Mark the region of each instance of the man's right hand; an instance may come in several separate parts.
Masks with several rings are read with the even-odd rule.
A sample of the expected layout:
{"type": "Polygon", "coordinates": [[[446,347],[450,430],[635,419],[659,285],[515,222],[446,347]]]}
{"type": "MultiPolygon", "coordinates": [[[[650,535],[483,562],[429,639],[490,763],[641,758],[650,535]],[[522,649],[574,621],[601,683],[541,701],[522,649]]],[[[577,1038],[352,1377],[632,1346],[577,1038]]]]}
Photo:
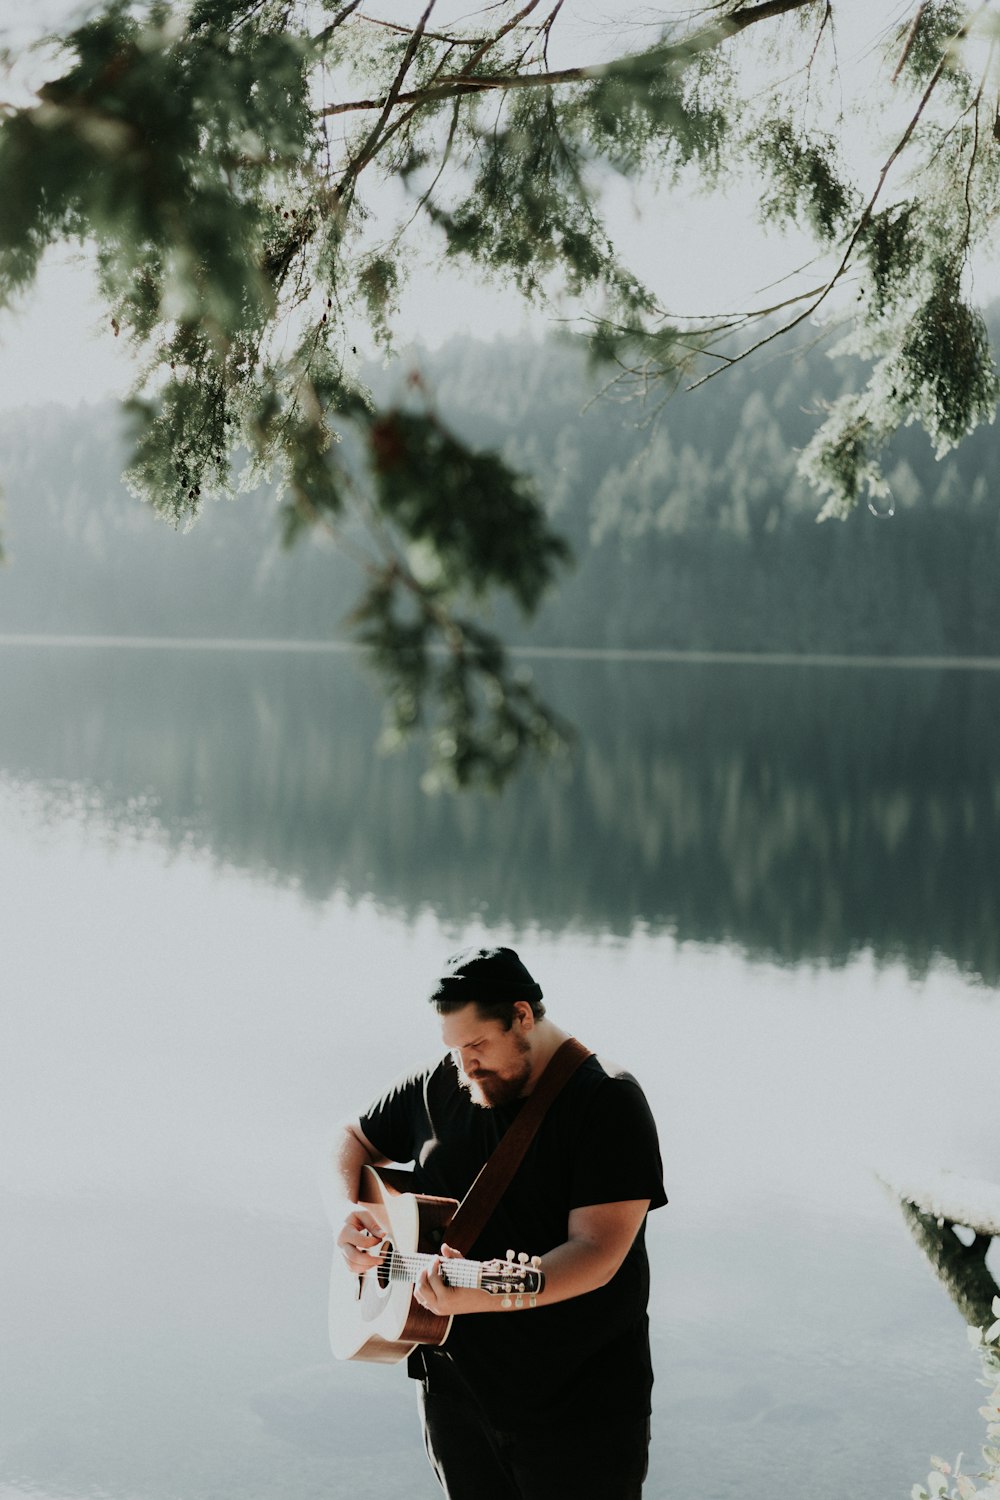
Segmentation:
{"type": "Polygon", "coordinates": [[[379,1222],[369,1210],[363,1207],[356,1207],[348,1215],[336,1241],[343,1255],[346,1264],[353,1274],[360,1275],[381,1263],[385,1253],[382,1247],[385,1237],[379,1222]]]}

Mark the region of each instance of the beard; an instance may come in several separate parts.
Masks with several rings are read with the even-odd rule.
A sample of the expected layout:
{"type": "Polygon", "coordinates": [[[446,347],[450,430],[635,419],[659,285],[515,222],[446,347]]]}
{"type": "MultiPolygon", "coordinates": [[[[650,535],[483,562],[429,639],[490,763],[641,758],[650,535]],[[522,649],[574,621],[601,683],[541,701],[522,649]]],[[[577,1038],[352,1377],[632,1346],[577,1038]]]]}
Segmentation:
{"type": "Polygon", "coordinates": [[[458,1075],[460,1084],[469,1094],[473,1102],[481,1108],[490,1109],[512,1103],[521,1097],[531,1075],[531,1065],[526,1055],[529,1050],[528,1044],[522,1041],[520,1065],[511,1073],[502,1074],[491,1071],[482,1071],[474,1075],[467,1075],[459,1068],[458,1075]]]}

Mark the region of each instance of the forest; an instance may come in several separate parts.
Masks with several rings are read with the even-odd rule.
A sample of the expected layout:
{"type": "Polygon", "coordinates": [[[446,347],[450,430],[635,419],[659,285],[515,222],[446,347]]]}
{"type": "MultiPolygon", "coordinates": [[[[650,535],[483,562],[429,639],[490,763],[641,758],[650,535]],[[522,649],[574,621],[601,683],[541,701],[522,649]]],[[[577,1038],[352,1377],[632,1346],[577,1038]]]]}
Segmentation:
{"type": "MultiPolygon", "coordinates": [[[[817,500],[796,475],[796,461],[820,411],[848,385],[852,370],[814,332],[798,351],[754,366],[742,365],[697,391],[643,400],[633,388],[592,374],[579,347],[558,339],[484,342],[465,337],[364,372],[381,403],[406,407],[415,387],[452,431],[533,478],[554,525],[569,541],[574,558],[532,621],[500,612],[486,621],[512,645],[913,656],[1000,654],[997,483],[1000,449],[995,427],[984,428],[940,462],[917,427],[898,436],[887,469],[892,494],[875,515],[862,504],[844,521],[816,522],[817,500]]],[[[0,574],[0,631],[350,639],[352,606],[364,585],[365,536],[308,537],[284,549],[282,499],[269,489],[209,503],[192,527],[177,530],[127,493],[120,477],[129,455],[128,434],[116,405],[28,408],[0,417],[0,472],[5,494],[2,528],[6,562],[0,574]]]]}

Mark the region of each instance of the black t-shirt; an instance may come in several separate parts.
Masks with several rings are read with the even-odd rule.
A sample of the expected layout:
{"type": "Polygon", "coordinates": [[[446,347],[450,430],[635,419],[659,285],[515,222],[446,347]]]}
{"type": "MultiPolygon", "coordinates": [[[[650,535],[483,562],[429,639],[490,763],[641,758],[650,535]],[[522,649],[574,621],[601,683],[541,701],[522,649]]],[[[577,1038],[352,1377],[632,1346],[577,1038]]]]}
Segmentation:
{"type": "MultiPolygon", "coordinates": [[[[446,1358],[502,1429],[552,1420],[591,1422],[596,1411],[606,1418],[648,1415],[652,1380],[646,1309],[650,1276],[642,1229],[620,1269],[607,1285],[576,1298],[523,1312],[467,1314],[456,1317],[442,1352],[425,1351],[422,1363],[432,1381],[435,1362],[446,1358]]],[[[566,1240],[571,1209],[604,1203],[648,1198],[653,1209],[666,1203],[655,1123],[637,1080],[613,1064],[592,1056],[578,1069],[549,1108],[513,1180],[469,1255],[477,1260],[504,1256],[508,1249],[542,1255],[566,1240]]],[[[363,1133],[384,1156],[395,1162],[413,1162],[414,1191],[462,1199],[522,1104],[487,1109],[474,1104],[460,1082],[450,1054],[434,1066],[402,1077],[360,1117],[363,1133]]]]}

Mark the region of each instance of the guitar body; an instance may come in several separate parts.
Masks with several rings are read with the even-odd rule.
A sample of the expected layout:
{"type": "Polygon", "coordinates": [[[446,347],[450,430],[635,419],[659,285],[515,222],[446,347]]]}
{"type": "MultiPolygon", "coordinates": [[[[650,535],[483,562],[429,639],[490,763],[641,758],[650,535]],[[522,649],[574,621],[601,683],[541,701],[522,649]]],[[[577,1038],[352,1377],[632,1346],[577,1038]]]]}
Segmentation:
{"type": "MultiPolygon", "coordinates": [[[[337,1254],[332,1272],[329,1303],[329,1334],[335,1357],[393,1364],[403,1359],[419,1344],[442,1345],[450,1330],[452,1320],[430,1313],[415,1301],[413,1283],[392,1280],[379,1267],[361,1276],[352,1273],[337,1254]]],[[[358,1201],[374,1215],[391,1250],[403,1255],[438,1254],[444,1229],[458,1208],[457,1200],[418,1194],[407,1190],[410,1173],[397,1169],[364,1167],[358,1201]]]]}

